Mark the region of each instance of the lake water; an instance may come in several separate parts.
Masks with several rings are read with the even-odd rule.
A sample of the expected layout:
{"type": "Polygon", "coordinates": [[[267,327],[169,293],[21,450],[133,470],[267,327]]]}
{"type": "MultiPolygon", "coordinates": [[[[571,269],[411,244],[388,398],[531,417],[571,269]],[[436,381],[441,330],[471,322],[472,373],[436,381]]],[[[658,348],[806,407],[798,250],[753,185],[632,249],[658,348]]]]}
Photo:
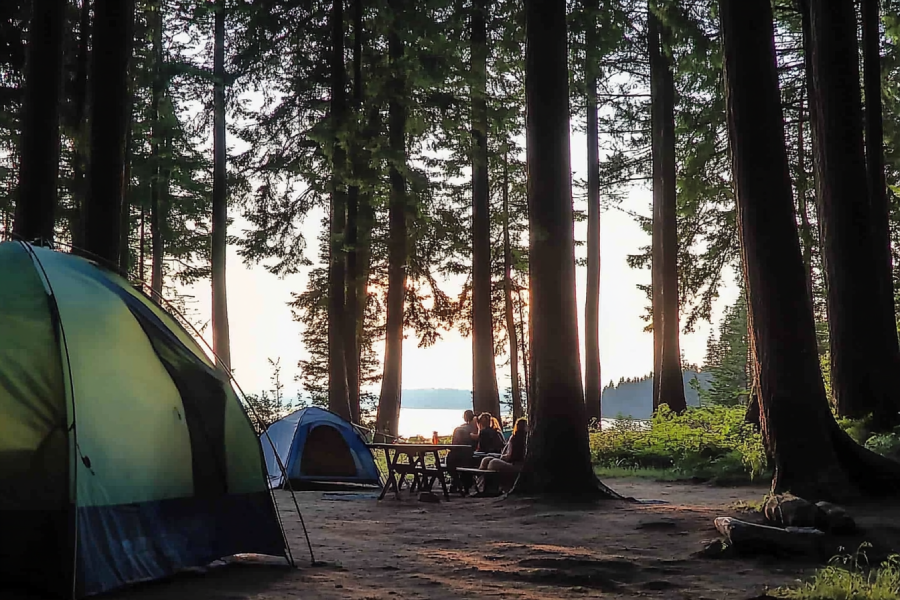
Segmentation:
{"type": "MultiPolygon", "coordinates": [[[[399,435],[403,437],[408,437],[419,435],[430,438],[432,432],[437,431],[440,436],[450,436],[455,428],[463,423],[463,410],[453,409],[422,409],[400,408],[399,435]]],[[[611,425],[616,419],[603,418],[602,425],[611,425]]]]}

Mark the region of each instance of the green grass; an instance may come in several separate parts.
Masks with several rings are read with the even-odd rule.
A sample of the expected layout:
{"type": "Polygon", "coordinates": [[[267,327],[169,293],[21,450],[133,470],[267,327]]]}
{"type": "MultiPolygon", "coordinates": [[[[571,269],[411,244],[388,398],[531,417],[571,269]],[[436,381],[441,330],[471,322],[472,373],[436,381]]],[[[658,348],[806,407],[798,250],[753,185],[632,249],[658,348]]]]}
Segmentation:
{"type": "Polygon", "coordinates": [[[833,558],[829,565],[819,571],[808,581],[797,586],[780,588],[772,592],[772,596],[793,600],[895,600],[900,597],[900,556],[892,556],[876,568],[868,569],[863,550],[868,545],[864,544],[854,555],[846,555],[833,558]]]}
{"type": "Polygon", "coordinates": [[[685,476],[670,469],[636,468],[595,466],[594,470],[598,477],[602,479],[629,478],[634,478],[651,480],[656,481],[670,481],[689,480],[685,476]]]}
{"type": "Polygon", "coordinates": [[[757,500],[753,500],[747,501],[739,500],[731,504],[729,507],[732,511],[743,513],[763,513],[768,496],[764,496],[757,500]]]}

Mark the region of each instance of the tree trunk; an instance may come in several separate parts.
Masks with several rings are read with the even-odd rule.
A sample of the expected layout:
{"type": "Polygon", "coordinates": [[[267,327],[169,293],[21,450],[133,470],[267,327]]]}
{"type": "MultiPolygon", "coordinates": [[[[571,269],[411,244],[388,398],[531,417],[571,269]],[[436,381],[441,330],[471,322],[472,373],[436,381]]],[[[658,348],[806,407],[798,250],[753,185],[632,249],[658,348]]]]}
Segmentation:
{"type": "Polygon", "coordinates": [[[771,3],[766,0],[719,0],[724,52],[727,116],[736,194],[738,223],[755,351],[759,368],[759,398],[761,427],[768,451],[775,461],[774,492],[789,491],[808,500],[848,498],[856,490],[897,492],[900,479],[900,464],[869,452],[853,443],[837,426],[828,408],[817,355],[815,328],[811,300],[806,291],[805,275],[793,206],[776,67],[771,3]]]}
{"type": "Polygon", "coordinates": [[[402,64],[404,53],[404,46],[397,27],[397,16],[402,10],[400,0],[389,0],[388,4],[395,20],[389,36],[389,55],[391,68],[390,95],[388,115],[389,145],[392,157],[389,173],[391,187],[389,200],[388,283],[387,313],[384,368],[375,430],[397,437],[401,397],[402,371],[402,351],[407,272],[407,203],[404,165],[406,158],[405,133],[407,116],[405,91],[406,85],[402,64]]]}
{"type": "Polygon", "coordinates": [[[810,298],[814,299],[813,292],[812,249],[814,244],[811,225],[809,219],[807,201],[808,189],[806,181],[804,121],[804,103],[802,97],[798,113],[798,170],[797,187],[798,209],[800,221],[799,229],[804,267],[806,274],[808,291],[810,298]]]}
{"type": "Polygon", "coordinates": [[[661,42],[669,39],[669,32],[650,9],[649,20],[651,79],[651,117],[654,134],[652,141],[654,145],[652,267],[654,338],[655,357],[654,384],[656,391],[654,409],[665,403],[672,411],[680,413],[686,409],[679,340],[680,332],[679,316],[677,219],[675,133],[674,123],[675,93],[671,60],[661,42]]]}
{"type": "Polygon", "coordinates": [[[648,2],[648,51],[650,66],[651,101],[651,164],[652,196],[651,239],[651,321],[653,340],[653,371],[652,406],[654,414],[660,403],[659,394],[660,388],[663,332],[662,321],[663,312],[662,305],[662,219],[661,211],[663,203],[661,197],[663,189],[661,159],[662,154],[661,121],[663,113],[662,98],[660,91],[659,64],[662,59],[660,45],[660,24],[653,10],[653,4],[648,2]]]}
{"type": "Polygon", "coordinates": [[[518,307],[519,319],[519,341],[522,360],[523,374],[525,389],[525,415],[530,419],[531,415],[532,403],[530,372],[530,354],[529,349],[526,343],[525,326],[525,317],[523,313],[523,302],[521,288],[517,288],[518,307]]]}
{"type": "Polygon", "coordinates": [[[28,241],[40,240],[49,244],[53,242],[54,232],[60,147],[59,130],[59,103],[62,63],[62,44],[65,15],[65,3],[60,0],[33,0],[28,32],[27,57],[25,72],[25,88],[21,111],[22,129],[20,148],[19,196],[16,205],[14,233],[28,241]]]}
{"type": "MultiPolygon", "coordinates": [[[[343,346],[344,350],[351,418],[354,423],[360,423],[360,335],[364,313],[360,308],[365,302],[365,289],[360,288],[363,268],[360,262],[359,215],[360,187],[354,184],[348,188],[347,203],[347,221],[345,231],[346,275],[344,329],[343,346]]],[[[359,114],[363,109],[364,92],[362,74],[363,0],[353,0],[353,110],[359,114]]],[[[353,139],[351,150],[351,162],[354,181],[359,181],[363,176],[364,166],[361,160],[360,140],[353,139]]]]}
{"type": "Polygon", "coordinates": [[[852,0],[811,0],[809,4],[811,65],[812,69],[815,142],[815,156],[818,164],[817,195],[823,259],[827,276],[827,303],[831,347],[832,385],[839,414],[854,418],[874,413],[874,423],[883,428],[896,424],[898,415],[898,382],[895,374],[900,361],[896,328],[893,324],[893,312],[888,316],[885,295],[888,259],[884,259],[880,246],[887,238],[874,240],[874,228],[886,227],[887,212],[875,215],[866,192],[868,186],[862,134],[863,124],[860,96],[858,54],[855,13],[852,0]]]}
{"type": "Polygon", "coordinates": [[[487,42],[486,23],[488,12],[486,0],[473,0],[471,19],[471,87],[472,105],[471,110],[472,130],[472,308],[473,388],[473,402],[476,415],[486,411],[499,418],[500,407],[494,357],[491,286],[490,195],[488,175],[488,157],[487,136],[488,122],[486,101],[487,71],[487,42]]]}
{"type": "Polygon", "coordinates": [[[96,0],[94,7],[94,27],[92,43],[90,89],[91,102],[89,191],[85,207],[85,250],[91,255],[113,266],[118,264],[120,239],[119,226],[123,189],[125,142],[128,119],[129,64],[131,59],[134,21],[134,0],[96,0]]]}
{"type": "Polygon", "coordinates": [[[211,280],[213,349],[219,365],[229,371],[231,370],[230,335],[228,312],[226,279],[228,199],[227,178],[226,114],[225,105],[225,2],[220,0],[215,8],[214,41],[214,166],[212,206],[211,280]]]}
{"type": "Polygon", "coordinates": [[[160,153],[160,142],[164,136],[160,110],[164,87],[162,76],[163,50],[163,30],[162,1],[156,0],[151,11],[152,17],[152,61],[153,67],[151,90],[150,122],[151,126],[151,154],[150,158],[151,176],[150,202],[151,240],[151,291],[159,298],[162,294],[163,280],[164,274],[163,267],[165,252],[165,235],[164,230],[167,223],[167,213],[162,195],[162,159],[160,153]]]}
{"type": "Polygon", "coordinates": [[[353,186],[348,189],[347,200],[347,220],[345,228],[346,258],[345,298],[343,324],[343,347],[348,394],[350,418],[353,423],[360,423],[360,358],[358,334],[360,329],[358,320],[360,313],[359,309],[362,299],[359,295],[359,282],[361,278],[359,259],[358,236],[359,224],[359,186],[353,186]]]}
{"type": "Polygon", "coordinates": [[[73,207],[69,223],[72,246],[76,248],[83,248],[84,244],[83,213],[86,195],[86,170],[88,126],[87,116],[88,92],[89,45],[91,25],[90,0],[82,0],[79,21],[79,37],[73,93],[74,103],[72,129],[76,134],[72,150],[72,197],[73,207]]]}
{"type": "Polygon", "coordinates": [[[509,349],[513,424],[524,415],[521,393],[519,382],[518,343],[512,294],[513,283],[512,276],[512,256],[509,231],[509,196],[508,152],[505,148],[503,160],[504,178],[502,191],[503,197],[503,218],[504,282],[504,297],[506,326],[509,349]]]}
{"type": "MultiPolygon", "coordinates": [[[[890,352],[900,361],[900,348],[898,344],[894,295],[892,253],[889,227],[890,213],[885,181],[880,42],[880,17],[878,0],[861,0],[865,114],[865,147],[867,179],[872,218],[872,240],[875,258],[874,266],[881,286],[879,297],[882,305],[879,312],[885,320],[883,326],[890,352]]],[[[895,400],[893,415],[879,415],[888,419],[873,423],[877,429],[887,430],[897,423],[896,414],[897,405],[895,400]]]]}
{"type": "Polygon", "coordinates": [[[133,90],[129,88],[128,113],[128,123],[125,146],[125,158],[124,162],[122,204],[120,215],[120,254],[118,266],[120,272],[124,275],[128,275],[131,261],[130,248],[131,218],[131,180],[133,149],[133,109],[134,97],[133,90]]]}
{"type": "MultiPolygon", "coordinates": [[[[753,326],[752,312],[750,308],[749,297],[747,297],[747,320],[748,354],[747,362],[748,366],[749,395],[747,409],[745,413],[745,422],[751,424],[757,428],[757,431],[761,426],[760,417],[759,394],[759,365],[757,359],[755,336],[753,326]]],[[[745,284],[743,293],[747,296],[746,283],[747,279],[746,268],[741,260],[745,284]]]]}
{"type": "Polygon", "coordinates": [[[343,0],[333,0],[331,16],[332,44],[331,71],[332,178],[330,228],[328,333],[329,351],[329,387],[328,391],[329,409],[348,421],[352,419],[349,399],[347,366],[343,343],[346,332],[345,315],[346,258],[344,250],[344,237],[347,215],[347,197],[344,182],[346,155],[340,141],[340,132],[345,128],[347,111],[345,85],[343,10],[343,0]]]}
{"type": "Polygon", "coordinates": [[[146,246],[145,229],[145,209],[142,204],[140,212],[139,235],[138,260],[138,277],[141,284],[141,290],[145,292],[145,250],[146,246]]]}
{"type": "Polygon", "coordinates": [[[599,344],[600,255],[600,224],[599,137],[597,85],[596,65],[590,50],[597,46],[597,0],[588,0],[586,8],[588,23],[586,42],[588,53],[584,68],[586,88],[587,114],[586,118],[587,160],[587,192],[588,214],[587,241],[587,275],[585,305],[585,394],[586,412],[588,419],[595,419],[599,427],[601,416],[601,398],[602,386],[599,344]]]}
{"type": "Polygon", "coordinates": [[[82,0],[78,29],[78,57],[75,69],[75,83],[74,90],[75,104],[73,128],[78,133],[72,151],[72,201],[74,205],[69,225],[73,248],[84,248],[84,206],[87,195],[87,148],[88,126],[87,114],[88,100],[88,67],[90,55],[89,44],[91,37],[91,4],[89,0],[82,0]]]}
{"type": "MultiPolygon", "coordinates": [[[[354,359],[351,364],[348,353],[348,365],[352,364],[357,375],[356,383],[352,391],[356,391],[355,401],[351,403],[351,411],[356,409],[359,420],[361,413],[360,401],[361,393],[361,353],[368,299],[368,284],[371,267],[370,263],[372,240],[372,232],[375,222],[375,214],[370,192],[360,189],[358,196],[356,218],[356,240],[354,244],[354,255],[353,276],[348,278],[348,285],[352,283],[352,292],[348,291],[355,300],[355,306],[347,306],[348,329],[352,327],[354,344],[351,348],[354,359]]],[[[381,114],[379,108],[375,107],[370,110],[366,129],[363,133],[363,139],[372,141],[381,129],[381,114]]],[[[370,158],[369,152],[364,152],[358,159],[358,164],[354,168],[356,173],[365,174],[368,179],[373,175],[368,169],[370,158]]]]}
{"type": "Polygon", "coordinates": [[[526,135],[530,237],[530,310],[533,329],[532,359],[534,394],[531,430],[522,472],[515,486],[515,492],[562,494],[568,496],[605,494],[592,469],[579,356],[569,136],[569,102],[565,0],[525,0],[526,41],[526,135]]]}

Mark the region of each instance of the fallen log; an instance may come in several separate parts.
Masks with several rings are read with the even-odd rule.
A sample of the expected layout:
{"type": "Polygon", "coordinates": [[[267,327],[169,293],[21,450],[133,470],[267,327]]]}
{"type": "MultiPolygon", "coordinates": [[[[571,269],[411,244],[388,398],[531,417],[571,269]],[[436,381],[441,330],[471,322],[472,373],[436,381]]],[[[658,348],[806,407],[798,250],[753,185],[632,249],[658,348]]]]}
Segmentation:
{"type": "Polygon", "coordinates": [[[715,527],[731,546],[740,554],[762,554],[797,557],[818,557],[821,553],[821,548],[826,539],[825,534],[820,530],[810,527],[794,527],[780,528],[755,524],[729,517],[717,517],[715,521],[715,527]]]}

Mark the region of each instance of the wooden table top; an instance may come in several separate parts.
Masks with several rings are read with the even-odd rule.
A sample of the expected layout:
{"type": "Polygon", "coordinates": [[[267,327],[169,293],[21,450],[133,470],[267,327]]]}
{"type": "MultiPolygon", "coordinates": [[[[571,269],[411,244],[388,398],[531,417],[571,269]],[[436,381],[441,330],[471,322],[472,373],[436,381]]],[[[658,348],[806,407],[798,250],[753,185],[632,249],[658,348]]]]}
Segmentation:
{"type": "Polygon", "coordinates": [[[412,451],[421,452],[460,449],[470,449],[471,445],[436,444],[387,443],[371,443],[366,445],[373,449],[395,449],[401,451],[412,451]]]}

